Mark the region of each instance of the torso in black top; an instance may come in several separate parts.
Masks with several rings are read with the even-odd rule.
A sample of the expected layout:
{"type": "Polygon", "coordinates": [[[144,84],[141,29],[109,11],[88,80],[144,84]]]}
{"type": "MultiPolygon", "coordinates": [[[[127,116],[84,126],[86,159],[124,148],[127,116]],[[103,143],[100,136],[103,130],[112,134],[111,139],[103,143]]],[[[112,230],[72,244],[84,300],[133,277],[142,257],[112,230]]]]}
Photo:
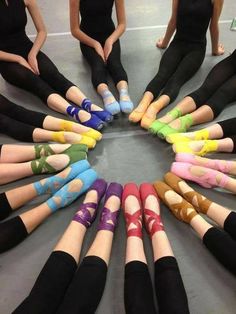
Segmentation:
{"type": "Polygon", "coordinates": [[[30,41],[27,36],[25,32],[25,27],[27,23],[27,19],[26,10],[25,4],[23,0],[8,0],[8,6],[4,0],[0,0],[0,50],[8,52],[16,53],[18,49],[23,49],[23,45],[29,45],[30,41]]]}
{"type": "Polygon", "coordinates": [[[206,44],[206,34],[213,12],[213,7],[212,0],[179,0],[179,3],[177,15],[177,28],[175,38],[179,40],[182,40],[190,42],[201,43],[206,44]]]}
{"type": "Polygon", "coordinates": [[[88,35],[95,39],[100,40],[104,40],[114,31],[115,27],[112,18],[112,9],[114,4],[114,0],[81,0],[80,3],[81,25],[80,26],[82,31],[83,31],[88,35]]]}

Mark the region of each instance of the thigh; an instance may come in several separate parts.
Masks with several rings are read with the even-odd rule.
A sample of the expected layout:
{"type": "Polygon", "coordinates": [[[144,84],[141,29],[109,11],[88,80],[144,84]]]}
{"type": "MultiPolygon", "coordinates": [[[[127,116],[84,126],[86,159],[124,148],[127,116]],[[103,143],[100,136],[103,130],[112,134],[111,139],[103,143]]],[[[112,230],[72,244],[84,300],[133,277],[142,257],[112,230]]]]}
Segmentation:
{"type": "Polygon", "coordinates": [[[202,64],[204,60],[205,54],[205,49],[190,50],[184,57],[178,65],[176,70],[175,72],[170,79],[170,80],[175,82],[174,83],[178,85],[182,85],[183,84],[193,76],[198,70],[202,64]]]}
{"type": "Polygon", "coordinates": [[[120,63],[121,63],[121,52],[120,41],[118,40],[114,43],[113,48],[111,52],[107,61],[107,64],[109,68],[109,64],[120,63]]]}
{"type": "Polygon", "coordinates": [[[167,49],[163,55],[161,59],[159,68],[157,76],[158,75],[162,76],[160,77],[165,77],[169,79],[175,72],[179,65],[183,57],[183,48],[184,48],[183,44],[175,41],[173,41],[167,49]]]}
{"type": "Polygon", "coordinates": [[[81,51],[83,55],[89,64],[92,68],[96,66],[97,67],[105,68],[105,64],[102,58],[97,53],[93,48],[83,44],[81,44],[80,47],[81,47],[81,51]]]}
{"type": "Polygon", "coordinates": [[[5,80],[14,85],[21,88],[31,92],[36,95],[40,97],[44,102],[46,102],[49,95],[55,92],[47,83],[43,81],[41,77],[35,74],[31,71],[25,67],[17,63],[13,62],[2,62],[0,66],[0,70],[1,74],[5,80]]]}

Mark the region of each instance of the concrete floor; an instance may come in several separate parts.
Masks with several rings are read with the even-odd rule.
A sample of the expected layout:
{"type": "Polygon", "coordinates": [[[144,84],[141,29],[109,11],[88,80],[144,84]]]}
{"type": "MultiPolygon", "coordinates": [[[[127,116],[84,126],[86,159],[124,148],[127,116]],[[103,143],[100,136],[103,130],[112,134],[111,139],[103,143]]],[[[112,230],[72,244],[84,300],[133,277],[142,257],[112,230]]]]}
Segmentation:
{"type": "MultiPolygon", "coordinates": [[[[218,263],[202,244],[190,227],[176,220],[168,210],[162,204],[162,214],[165,226],[179,264],[187,292],[191,313],[196,314],[231,314],[236,313],[236,279],[218,263]]],[[[123,184],[132,180],[138,183],[160,179],[169,168],[174,156],[169,145],[151,136],[137,126],[130,125],[125,116],[121,116],[110,126],[104,130],[104,139],[89,155],[89,161],[102,177],[109,181],[117,181],[123,184]]],[[[67,209],[62,210],[51,217],[28,238],[24,242],[0,257],[0,314],[8,314],[27,296],[37,276],[54,246],[68,224],[82,199],[80,199],[67,209]]],[[[130,93],[134,102],[137,103],[146,85],[156,72],[162,52],[155,48],[155,40],[163,34],[169,15],[172,0],[144,0],[141,5],[139,0],[128,0],[126,5],[127,9],[128,30],[122,39],[123,53],[123,62],[129,76],[130,84],[130,93]]],[[[88,66],[81,56],[78,43],[69,34],[58,36],[50,36],[44,46],[44,50],[60,68],[63,73],[81,87],[88,96],[101,105],[101,101],[92,88],[88,66]]],[[[97,314],[124,314],[123,289],[123,282],[125,243],[125,232],[123,216],[121,214],[119,225],[115,236],[106,287],[97,314]]],[[[38,0],[49,33],[69,32],[68,7],[68,1],[58,0],[56,7],[54,2],[38,0]]],[[[51,113],[49,109],[44,106],[39,99],[28,93],[11,86],[0,79],[0,92],[17,103],[36,110],[51,113]]],[[[232,0],[227,0],[221,18],[221,40],[226,49],[226,57],[235,47],[235,32],[229,31],[230,23],[236,11],[236,2],[232,0]]],[[[182,89],[178,98],[172,107],[187,93],[198,87],[214,64],[220,61],[222,57],[214,58],[210,56],[210,45],[208,50],[205,62],[199,72],[182,89]]],[[[213,190],[204,190],[198,186],[192,185],[198,190],[221,204],[234,208],[235,196],[221,191],[213,190]]],[[[34,181],[40,177],[33,177],[0,187],[0,192],[34,181]]],[[[97,220],[94,226],[88,231],[84,243],[82,257],[94,238],[97,220]]],[[[145,247],[151,272],[153,273],[151,245],[145,233],[145,247]]],[[[235,116],[235,106],[231,105],[220,116],[218,120],[235,116]]],[[[18,213],[22,212],[41,202],[44,198],[40,198],[28,205],[23,207],[18,213]]],[[[0,143],[15,143],[13,139],[0,135],[0,143]]],[[[228,158],[235,159],[235,155],[220,154],[218,158],[228,158]]],[[[28,34],[34,34],[34,29],[29,22],[28,34]]]]}

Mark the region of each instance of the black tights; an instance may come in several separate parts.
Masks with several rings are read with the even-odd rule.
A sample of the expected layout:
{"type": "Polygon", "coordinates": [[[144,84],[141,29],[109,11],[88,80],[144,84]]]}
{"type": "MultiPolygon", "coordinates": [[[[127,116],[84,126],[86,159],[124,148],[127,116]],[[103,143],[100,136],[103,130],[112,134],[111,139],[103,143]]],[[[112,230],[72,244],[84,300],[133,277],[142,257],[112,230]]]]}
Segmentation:
{"type": "MultiPolygon", "coordinates": [[[[47,103],[47,99],[51,94],[58,93],[65,97],[66,94],[70,87],[74,86],[74,84],[68,80],[59,72],[57,68],[53,63],[43,52],[39,51],[37,58],[40,74],[39,76],[35,74],[30,70],[23,66],[15,62],[0,62],[0,72],[4,79],[10,83],[16,86],[26,90],[41,98],[43,102],[47,103]]],[[[23,57],[27,60],[28,53],[33,45],[29,44],[21,55],[23,57]]]]}
{"type": "Polygon", "coordinates": [[[224,228],[225,232],[218,229],[214,227],[210,228],[206,233],[203,238],[203,242],[208,249],[224,267],[230,271],[236,276],[236,213],[231,212],[226,219],[224,224],[224,228]]]}
{"type": "Polygon", "coordinates": [[[36,127],[43,128],[43,122],[47,115],[42,113],[29,110],[17,105],[10,101],[6,98],[0,94],[0,133],[8,135],[20,141],[29,142],[33,142],[33,132],[36,127]]]}
{"type": "MultiPolygon", "coordinates": [[[[168,256],[160,259],[155,262],[155,288],[159,311],[160,314],[189,314],[187,295],[184,287],[178,265],[176,260],[174,257],[168,256]]],[[[126,314],[156,314],[157,312],[154,305],[153,290],[150,276],[147,265],[145,263],[138,261],[134,261],[127,264],[125,268],[125,302],[126,314]]]]}
{"type": "Polygon", "coordinates": [[[217,117],[228,104],[236,100],[235,85],[236,87],[236,49],[231,55],[220,62],[211,70],[201,87],[199,89],[188,95],[193,99],[197,107],[198,108],[205,104],[209,106],[212,110],[215,118],[217,117]]]}
{"type": "MultiPolygon", "coordinates": [[[[91,68],[92,74],[92,82],[95,89],[102,83],[107,84],[107,78],[108,70],[116,86],[118,82],[125,80],[124,81],[128,82],[128,78],[126,73],[121,62],[121,51],[120,44],[119,40],[114,43],[112,51],[108,59],[106,65],[103,60],[97,53],[95,49],[83,44],[80,44],[81,50],[84,57],[85,57],[91,68]]],[[[106,41],[100,42],[103,47],[106,41]]]]}
{"type": "Polygon", "coordinates": [[[94,314],[102,296],[106,281],[107,267],[106,263],[101,258],[94,256],[85,257],[82,262],[77,271],[76,270],[77,266],[75,261],[71,255],[61,251],[56,251],[51,254],[49,258],[37,279],[29,295],[13,313],[17,314],[18,313],[26,314],[30,313],[39,314],[51,314],[55,313],[64,314],[94,314]]]}
{"type": "Polygon", "coordinates": [[[177,40],[175,38],[171,43],[163,55],[161,59],[159,69],[157,74],[151,82],[147,86],[146,90],[152,93],[155,99],[160,94],[169,96],[171,102],[175,100],[178,95],[180,89],[186,81],[188,81],[197,71],[200,67],[204,59],[205,55],[205,47],[201,45],[177,40]]]}

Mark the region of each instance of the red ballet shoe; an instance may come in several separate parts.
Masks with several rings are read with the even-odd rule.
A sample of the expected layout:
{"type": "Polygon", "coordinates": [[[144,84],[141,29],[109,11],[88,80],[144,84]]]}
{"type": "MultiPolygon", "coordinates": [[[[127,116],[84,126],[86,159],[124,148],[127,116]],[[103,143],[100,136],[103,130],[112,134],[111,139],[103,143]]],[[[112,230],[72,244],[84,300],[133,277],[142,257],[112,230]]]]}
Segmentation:
{"type": "Polygon", "coordinates": [[[139,190],[136,184],[132,183],[127,183],[124,187],[122,198],[122,209],[123,207],[126,223],[127,233],[127,237],[137,237],[142,238],[142,217],[141,202],[140,197],[139,190]],[[125,202],[128,196],[134,196],[137,200],[139,204],[139,209],[137,210],[132,214],[131,214],[127,211],[129,211],[126,207],[125,202]]]}
{"type": "Polygon", "coordinates": [[[145,225],[146,229],[151,237],[157,232],[159,231],[163,231],[164,229],[163,222],[162,224],[161,216],[154,211],[154,210],[146,208],[145,203],[146,203],[146,199],[151,195],[155,197],[159,204],[159,199],[153,186],[149,183],[142,183],[140,187],[140,192],[142,203],[144,210],[145,225]]]}

